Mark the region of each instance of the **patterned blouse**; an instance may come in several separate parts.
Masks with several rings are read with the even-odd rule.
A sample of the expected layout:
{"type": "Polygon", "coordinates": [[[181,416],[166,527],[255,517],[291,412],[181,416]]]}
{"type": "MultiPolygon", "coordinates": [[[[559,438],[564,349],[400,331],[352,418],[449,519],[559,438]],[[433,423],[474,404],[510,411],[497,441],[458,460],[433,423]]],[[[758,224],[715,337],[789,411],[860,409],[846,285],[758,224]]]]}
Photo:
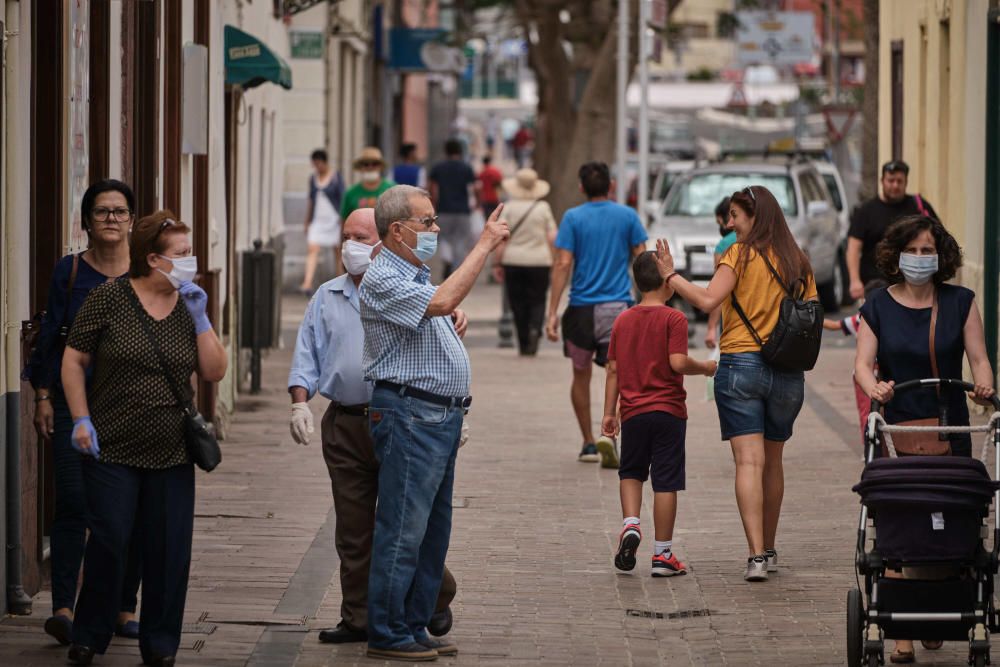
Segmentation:
{"type": "MultiPolygon", "coordinates": [[[[91,418],[98,436],[100,461],[142,468],[159,469],[190,463],[184,444],[183,414],[174,397],[161,365],[131,300],[136,293],[126,277],[93,289],[76,317],[66,345],[91,356],[92,377],[88,385],[88,399],[91,418]]],[[[181,387],[190,387],[190,378],[197,368],[197,344],[193,320],[179,297],[177,303],[166,318],[156,321],[144,309],[140,317],[145,317],[163,352],[175,383],[181,387]]]]}

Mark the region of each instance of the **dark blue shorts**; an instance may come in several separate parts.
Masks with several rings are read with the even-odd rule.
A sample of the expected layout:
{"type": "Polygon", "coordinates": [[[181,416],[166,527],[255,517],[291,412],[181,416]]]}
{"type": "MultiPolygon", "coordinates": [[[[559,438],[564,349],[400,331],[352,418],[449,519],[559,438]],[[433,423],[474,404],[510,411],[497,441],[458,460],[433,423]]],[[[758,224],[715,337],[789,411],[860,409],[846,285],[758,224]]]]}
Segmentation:
{"type": "Polygon", "coordinates": [[[762,433],[767,440],[785,442],[791,438],[795,421],[801,409],[804,397],[804,372],[787,373],[774,370],[764,362],[759,353],[740,353],[736,354],[722,354],[715,377],[715,398],[719,415],[722,440],[729,440],[737,436],[762,433]]]}
{"type": "Polygon", "coordinates": [[[621,452],[619,472],[620,479],[633,479],[645,482],[651,475],[653,491],[658,493],[685,490],[685,447],[686,421],[668,413],[659,411],[640,414],[624,421],[621,426],[621,452]]]}

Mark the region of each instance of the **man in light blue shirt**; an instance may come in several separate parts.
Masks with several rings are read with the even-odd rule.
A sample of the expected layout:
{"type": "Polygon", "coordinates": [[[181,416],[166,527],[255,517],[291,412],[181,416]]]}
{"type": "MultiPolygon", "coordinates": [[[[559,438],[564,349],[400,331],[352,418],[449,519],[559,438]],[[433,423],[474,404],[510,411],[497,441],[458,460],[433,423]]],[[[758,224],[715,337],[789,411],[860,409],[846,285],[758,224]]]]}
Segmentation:
{"type": "MultiPolygon", "coordinates": [[[[337,627],[320,631],[320,640],[329,644],[367,640],[367,590],[378,483],[378,466],[367,418],[372,385],[364,379],[361,362],[364,337],[360,313],[359,286],[373,255],[379,252],[373,208],[353,211],[343,225],[343,259],[347,272],[321,286],[310,302],[299,330],[288,385],[292,400],[291,433],[296,442],[306,445],[314,431],[313,416],[306,402],[318,392],[331,402],[321,421],[321,437],[324,457],[332,485],[336,518],[335,543],[339,558],[342,595],[341,620],[337,627]]],[[[449,573],[444,577],[435,611],[450,618],[448,607],[455,594],[455,579],[449,573]]]]}
{"type": "Polygon", "coordinates": [[[364,361],[365,378],[375,383],[369,415],[379,465],[379,493],[369,583],[368,657],[422,662],[457,654],[458,648],[448,640],[432,640],[427,633],[442,576],[450,538],[454,467],[464,415],[471,403],[469,358],[450,316],[471,290],[491,251],[510,236],[506,222],[499,219],[502,205],[491,215],[481,236],[464,261],[438,288],[429,283],[430,269],[425,265],[436,252],[439,226],[427,191],[399,184],[383,193],[376,202],[375,219],[383,249],[368,271],[360,286],[362,324],[365,332],[364,361]]]}
{"type": "Polygon", "coordinates": [[[572,274],[569,305],[562,317],[564,355],[572,360],[573,373],[571,400],[583,439],[583,446],[577,460],[585,462],[602,461],[603,467],[618,468],[618,458],[613,443],[605,437],[595,443],[591,418],[590,389],[593,362],[602,367],[606,364],[612,325],[617,316],[632,304],[629,269],[632,259],[644,251],[647,234],[636,211],[610,200],[612,182],[607,164],[590,161],[579,168],[580,187],[589,201],[564,213],[555,242],[556,253],[552,271],[548,321],[545,329],[550,340],[558,342],[560,323],[558,310],[563,292],[572,274]]]}

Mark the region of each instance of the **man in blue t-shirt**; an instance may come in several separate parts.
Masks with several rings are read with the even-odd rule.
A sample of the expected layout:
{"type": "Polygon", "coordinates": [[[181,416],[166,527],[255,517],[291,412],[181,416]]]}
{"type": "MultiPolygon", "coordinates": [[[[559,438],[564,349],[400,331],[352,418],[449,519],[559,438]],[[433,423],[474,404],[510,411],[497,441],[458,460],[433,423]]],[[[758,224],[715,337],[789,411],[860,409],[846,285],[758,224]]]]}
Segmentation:
{"type": "Polygon", "coordinates": [[[636,211],[609,200],[611,181],[608,165],[600,162],[589,162],[579,168],[580,188],[588,198],[587,202],[564,213],[555,243],[556,254],[552,272],[552,289],[546,333],[550,340],[557,341],[560,322],[558,311],[561,296],[572,274],[569,305],[562,317],[564,355],[572,359],[573,373],[571,400],[584,441],[579,461],[595,462],[601,459],[604,467],[618,467],[613,447],[599,453],[594,438],[590,404],[591,362],[603,367],[606,363],[612,325],[617,316],[632,304],[629,268],[632,258],[644,252],[647,235],[636,211]]]}

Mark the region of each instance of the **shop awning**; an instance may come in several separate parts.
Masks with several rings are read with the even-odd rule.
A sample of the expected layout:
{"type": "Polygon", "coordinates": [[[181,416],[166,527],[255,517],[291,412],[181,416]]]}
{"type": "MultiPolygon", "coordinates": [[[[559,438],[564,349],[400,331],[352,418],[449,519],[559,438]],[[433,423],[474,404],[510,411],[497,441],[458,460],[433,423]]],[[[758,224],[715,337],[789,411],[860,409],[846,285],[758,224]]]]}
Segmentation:
{"type": "Polygon", "coordinates": [[[292,89],[292,77],[290,68],[286,62],[258,38],[230,25],[226,25],[224,32],[225,54],[225,80],[227,84],[239,85],[246,89],[258,86],[267,82],[275,83],[286,89],[292,89]]]}

